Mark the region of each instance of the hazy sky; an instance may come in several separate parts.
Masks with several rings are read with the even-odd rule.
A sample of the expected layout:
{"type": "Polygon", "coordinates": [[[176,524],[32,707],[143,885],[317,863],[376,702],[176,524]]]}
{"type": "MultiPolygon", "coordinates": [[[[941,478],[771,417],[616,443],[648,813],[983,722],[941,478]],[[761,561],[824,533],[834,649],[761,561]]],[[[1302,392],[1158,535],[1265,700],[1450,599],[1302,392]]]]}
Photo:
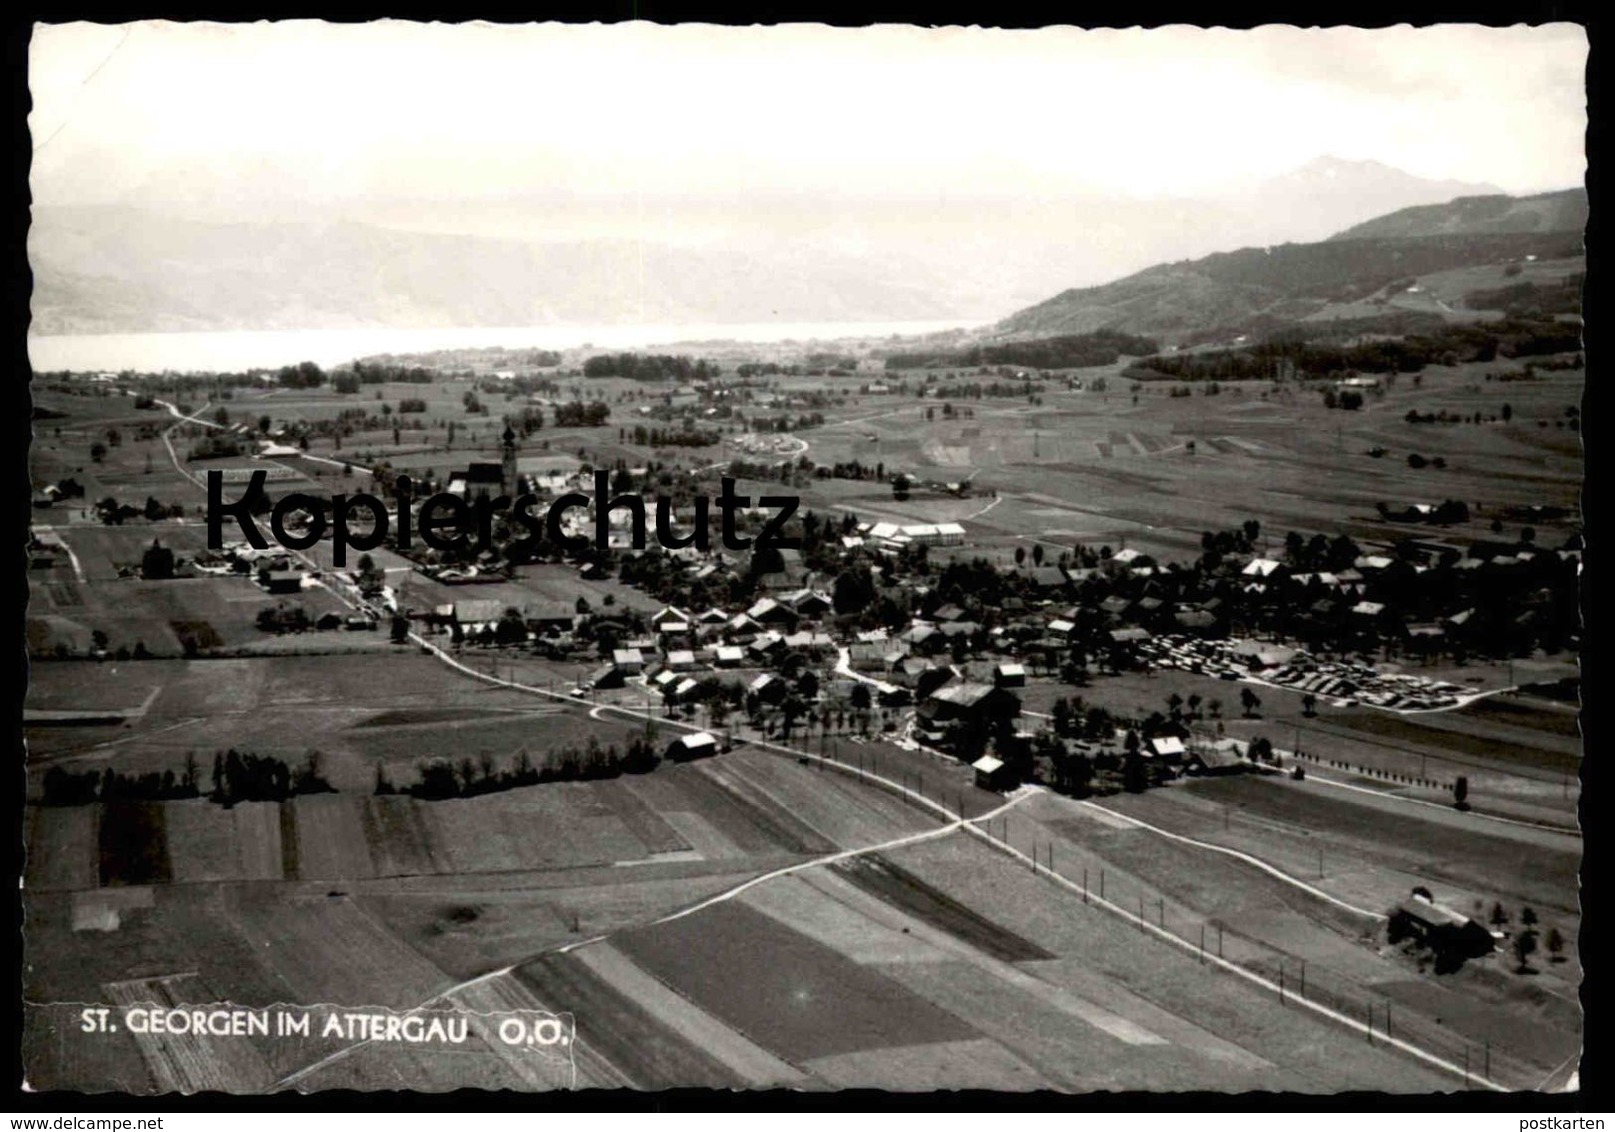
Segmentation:
{"type": "Polygon", "coordinates": [[[636,200],[828,193],[852,198],[1019,197],[1084,193],[1197,196],[1287,171],[1321,154],[1380,161],[1420,176],[1492,183],[1514,193],[1570,186],[1584,178],[1586,34],[1578,27],[1198,30],[964,30],[614,26],[334,25],[305,21],[258,25],[38,25],[30,53],[36,202],[229,203],[246,207],[416,198],[625,196],[636,200]]]}

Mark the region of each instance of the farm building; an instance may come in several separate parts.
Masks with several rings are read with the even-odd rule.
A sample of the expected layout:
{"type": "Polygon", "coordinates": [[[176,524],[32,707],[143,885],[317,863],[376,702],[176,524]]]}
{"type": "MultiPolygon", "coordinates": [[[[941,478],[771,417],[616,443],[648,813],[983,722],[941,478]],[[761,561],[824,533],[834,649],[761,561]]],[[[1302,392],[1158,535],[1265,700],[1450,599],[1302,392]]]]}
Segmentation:
{"type": "Polygon", "coordinates": [[[809,618],[818,618],[831,611],[833,603],[829,595],[817,590],[806,588],[797,591],[781,595],[780,601],[799,616],[809,618]]]}
{"type": "Polygon", "coordinates": [[[690,614],[671,606],[664,606],[649,618],[649,623],[654,631],[661,633],[680,633],[688,631],[691,620],[690,614]]]}
{"type": "Polygon", "coordinates": [[[756,695],[763,703],[780,703],[789,693],[789,688],[785,681],[772,673],[763,673],[754,679],[748,686],[747,691],[749,695],[756,695]]]}
{"type": "Polygon", "coordinates": [[[622,687],[624,682],[624,673],[615,663],[607,663],[596,669],[586,680],[586,686],[603,689],[608,689],[622,687]]]}
{"type": "Polygon", "coordinates": [[[702,731],[682,736],[672,742],[667,749],[665,757],[674,761],[684,761],[715,755],[719,750],[718,739],[709,732],[702,731]]]}
{"type": "Polygon", "coordinates": [[[1013,693],[985,684],[961,681],[944,686],[932,692],[921,707],[921,714],[936,722],[977,719],[986,720],[1004,720],[1016,718],[1020,712],[1020,700],[1013,693]]]}
{"type": "Polygon", "coordinates": [[[719,667],[739,667],[744,661],[744,650],[737,646],[719,646],[715,651],[715,664],[719,667]]]}
{"type": "Polygon", "coordinates": [[[272,570],[267,573],[265,580],[265,586],[270,594],[295,594],[300,592],[302,587],[302,576],[299,572],[292,570],[272,570]]]}
{"type": "Polygon", "coordinates": [[[1150,752],[1155,756],[1170,761],[1182,761],[1187,751],[1181,738],[1174,736],[1158,736],[1149,740],[1148,745],[1150,752]]]}
{"type": "Polygon", "coordinates": [[[999,663],[994,668],[994,683],[998,688],[1024,687],[1026,683],[1026,671],[1024,666],[1019,663],[999,663]]]}
{"type": "Polygon", "coordinates": [[[465,469],[450,472],[447,491],[470,500],[481,497],[494,498],[501,496],[513,497],[519,493],[517,467],[518,448],[514,430],[507,426],[502,439],[501,460],[497,462],[473,462],[465,469]]]}
{"type": "Polygon", "coordinates": [[[928,546],[952,546],[961,545],[964,541],[965,529],[955,521],[936,524],[919,524],[903,526],[900,530],[901,537],[907,541],[928,546]]]}
{"type": "Polygon", "coordinates": [[[1011,788],[1015,785],[1013,773],[1003,761],[994,756],[986,755],[972,764],[972,768],[975,772],[975,782],[979,788],[997,791],[1011,788]]]}
{"type": "Polygon", "coordinates": [[[645,663],[643,653],[637,648],[621,648],[613,651],[613,662],[617,669],[626,674],[635,674],[642,671],[645,663]]]}
{"type": "Polygon", "coordinates": [[[772,598],[762,598],[746,611],[746,616],[757,624],[764,625],[779,625],[794,628],[798,617],[794,610],[772,598]]]}
{"type": "Polygon", "coordinates": [[[573,628],[576,615],[573,609],[560,602],[544,602],[525,611],[525,617],[528,628],[538,633],[569,632],[573,628]]]}
{"type": "Polygon", "coordinates": [[[775,631],[769,631],[759,636],[748,645],[749,651],[756,657],[768,659],[777,657],[786,651],[785,637],[775,631]]]}
{"type": "Polygon", "coordinates": [[[479,599],[452,603],[451,622],[461,633],[469,635],[496,628],[506,609],[498,600],[479,599]]]}
{"type": "Polygon", "coordinates": [[[1488,929],[1462,913],[1434,901],[1419,891],[1398,903],[1390,918],[1388,932],[1392,943],[1409,938],[1453,959],[1489,954],[1494,948],[1494,937],[1488,929]]]}
{"type": "Polygon", "coordinates": [[[1045,592],[1062,591],[1067,587],[1069,580],[1064,571],[1057,566],[1036,566],[1028,572],[1028,577],[1036,589],[1045,592]]]}

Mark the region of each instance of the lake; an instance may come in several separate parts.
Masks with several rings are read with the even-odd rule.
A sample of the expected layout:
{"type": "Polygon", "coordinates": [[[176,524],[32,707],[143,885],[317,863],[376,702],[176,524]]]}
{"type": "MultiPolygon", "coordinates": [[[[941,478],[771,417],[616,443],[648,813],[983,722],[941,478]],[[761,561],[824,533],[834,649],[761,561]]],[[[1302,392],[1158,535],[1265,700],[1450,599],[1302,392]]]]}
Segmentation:
{"type": "Polygon", "coordinates": [[[587,345],[604,351],[722,340],[763,343],[918,335],[984,324],[978,321],[924,322],[554,326],[512,328],[372,329],[289,331],[252,331],[30,336],[27,344],[34,371],[237,371],[293,364],[307,360],[326,368],[369,355],[411,353],[442,349],[488,347],[564,350],[587,345]]]}

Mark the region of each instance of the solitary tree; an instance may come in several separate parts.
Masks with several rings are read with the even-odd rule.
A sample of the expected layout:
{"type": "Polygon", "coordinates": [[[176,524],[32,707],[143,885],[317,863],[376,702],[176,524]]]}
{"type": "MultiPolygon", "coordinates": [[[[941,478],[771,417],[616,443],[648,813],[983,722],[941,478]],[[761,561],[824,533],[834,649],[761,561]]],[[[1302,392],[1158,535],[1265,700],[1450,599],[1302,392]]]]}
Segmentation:
{"type": "Polygon", "coordinates": [[[1467,777],[1460,775],[1453,784],[1454,803],[1456,808],[1463,809],[1467,808],[1467,802],[1468,786],[1467,777]]]}
{"type": "Polygon", "coordinates": [[[1302,698],[1303,714],[1308,717],[1314,717],[1316,713],[1317,698],[1315,694],[1308,692],[1302,698]]]}
{"type": "Polygon", "coordinates": [[[1550,961],[1556,963],[1563,961],[1563,951],[1565,943],[1564,938],[1557,927],[1549,927],[1544,940],[1546,948],[1551,957],[1550,961]]]}
{"type": "Polygon", "coordinates": [[[1259,697],[1250,687],[1242,689],[1240,698],[1243,709],[1244,718],[1251,718],[1262,702],[1259,697]]]}
{"type": "Polygon", "coordinates": [[[1535,932],[1527,930],[1520,933],[1513,938],[1512,949],[1518,965],[1517,969],[1521,974],[1529,970],[1528,959],[1537,950],[1537,941],[1535,932]]]}

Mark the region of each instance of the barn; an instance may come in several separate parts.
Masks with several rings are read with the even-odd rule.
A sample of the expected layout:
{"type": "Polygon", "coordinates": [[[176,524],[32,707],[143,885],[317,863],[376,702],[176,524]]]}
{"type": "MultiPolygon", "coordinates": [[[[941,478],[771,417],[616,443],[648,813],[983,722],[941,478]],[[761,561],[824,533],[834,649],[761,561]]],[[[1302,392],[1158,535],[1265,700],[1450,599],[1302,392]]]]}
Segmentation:
{"type": "Polygon", "coordinates": [[[716,754],[720,750],[716,737],[709,732],[702,731],[681,736],[672,742],[667,749],[665,757],[674,761],[687,761],[716,754]]]}
{"type": "Polygon", "coordinates": [[[1489,954],[1495,947],[1494,937],[1487,928],[1462,913],[1436,902],[1422,892],[1417,891],[1397,904],[1389,920],[1388,933],[1392,943],[1410,938],[1446,957],[1457,960],[1489,954]]]}

